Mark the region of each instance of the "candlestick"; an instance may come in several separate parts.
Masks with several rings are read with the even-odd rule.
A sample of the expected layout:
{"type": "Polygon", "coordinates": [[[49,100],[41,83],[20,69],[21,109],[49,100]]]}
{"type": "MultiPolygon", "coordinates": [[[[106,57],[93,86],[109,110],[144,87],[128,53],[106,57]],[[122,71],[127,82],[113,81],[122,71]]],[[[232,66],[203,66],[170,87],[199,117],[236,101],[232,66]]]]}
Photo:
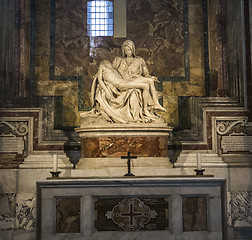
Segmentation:
{"type": "Polygon", "coordinates": [[[197,170],[201,170],[202,169],[201,164],[201,154],[199,153],[196,154],[197,158],[197,170]]]}
{"type": "Polygon", "coordinates": [[[55,153],[53,156],[53,172],[57,172],[58,170],[58,157],[55,153]]]}
{"type": "Polygon", "coordinates": [[[203,175],[203,172],[206,170],[204,169],[199,169],[201,170],[195,169],[194,170],[196,173],[196,175],[203,175]]]}

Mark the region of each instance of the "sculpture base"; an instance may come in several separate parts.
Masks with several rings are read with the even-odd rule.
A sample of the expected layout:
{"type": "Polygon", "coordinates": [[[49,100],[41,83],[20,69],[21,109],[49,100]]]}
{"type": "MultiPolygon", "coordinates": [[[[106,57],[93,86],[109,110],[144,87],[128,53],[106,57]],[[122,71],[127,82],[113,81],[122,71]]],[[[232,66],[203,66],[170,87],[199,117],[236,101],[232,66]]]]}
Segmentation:
{"type": "Polygon", "coordinates": [[[166,124],[162,123],[128,124],[114,124],[109,123],[101,125],[88,125],[75,129],[81,138],[81,157],[77,166],[80,169],[96,169],[112,167],[127,167],[127,162],[121,159],[121,156],[126,156],[128,152],[138,157],[132,162],[132,166],[149,167],[164,166],[172,166],[169,161],[167,148],[168,138],[173,129],[166,124]]]}
{"type": "Polygon", "coordinates": [[[117,158],[127,155],[127,151],[128,152],[139,157],[167,157],[167,148],[168,136],[155,136],[151,137],[143,136],[139,137],[133,136],[125,136],[120,137],[100,137],[86,138],[82,138],[81,145],[81,156],[88,158],[100,158],[104,157],[117,158]]]}

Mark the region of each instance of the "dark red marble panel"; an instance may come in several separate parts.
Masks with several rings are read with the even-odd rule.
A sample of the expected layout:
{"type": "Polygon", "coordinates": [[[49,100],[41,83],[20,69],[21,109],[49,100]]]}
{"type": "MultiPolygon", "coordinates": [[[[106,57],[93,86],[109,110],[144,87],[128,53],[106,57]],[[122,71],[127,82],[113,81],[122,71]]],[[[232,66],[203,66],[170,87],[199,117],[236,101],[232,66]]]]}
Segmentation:
{"type": "Polygon", "coordinates": [[[56,232],[59,233],[79,233],[80,231],[80,198],[59,198],[57,199],[56,200],[56,232]]]}
{"type": "Polygon", "coordinates": [[[182,200],[183,221],[183,231],[207,231],[207,198],[205,197],[183,197],[182,200]]]}
{"type": "Polygon", "coordinates": [[[130,231],[142,231],[169,230],[169,207],[168,198],[112,198],[107,199],[95,199],[95,228],[99,231],[129,231],[123,228],[128,224],[129,224],[130,220],[133,220],[133,224],[130,231]],[[108,216],[110,215],[125,214],[126,211],[126,216],[119,219],[121,220],[116,219],[115,222],[108,216]],[[127,214],[130,210],[129,205],[126,204],[131,200],[133,205],[131,215],[128,216],[127,214]],[[151,214],[149,211],[152,211],[153,216],[149,221],[147,216],[151,214]],[[121,204],[121,206],[117,208],[118,205],[121,204]]]}
{"type": "Polygon", "coordinates": [[[99,137],[95,138],[82,138],[82,157],[94,158],[95,157],[120,157],[127,154],[129,152],[134,155],[141,157],[167,157],[167,141],[168,141],[167,137],[99,137]]]}

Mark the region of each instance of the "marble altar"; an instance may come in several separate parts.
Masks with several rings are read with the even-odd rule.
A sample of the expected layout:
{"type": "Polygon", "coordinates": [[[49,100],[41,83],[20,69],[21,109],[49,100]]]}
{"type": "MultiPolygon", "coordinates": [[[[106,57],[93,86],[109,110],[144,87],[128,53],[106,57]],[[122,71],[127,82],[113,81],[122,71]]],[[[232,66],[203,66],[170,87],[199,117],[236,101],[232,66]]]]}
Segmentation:
{"type": "Polygon", "coordinates": [[[90,239],[88,240],[97,239],[156,239],[205,239],[210,240],[215,239],[222,240],[227,239],[226,216],[226,186],[225,179],[219,178],[190,177],[168,178],[156,177],[158,178],[115,178],[105,179],[62,179],[43,181],[37,182],[37,239],[90,239]],[[73,210],[61,212],[62,208],[70,208],[73,210]]]}

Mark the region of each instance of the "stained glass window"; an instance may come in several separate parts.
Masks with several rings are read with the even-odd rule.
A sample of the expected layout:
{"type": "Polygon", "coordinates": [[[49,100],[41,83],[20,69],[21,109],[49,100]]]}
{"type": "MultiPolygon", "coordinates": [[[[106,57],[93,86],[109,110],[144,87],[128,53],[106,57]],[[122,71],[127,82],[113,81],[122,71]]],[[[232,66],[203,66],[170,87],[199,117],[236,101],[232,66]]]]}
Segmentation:
{"type": "Polygon", "coordinates": [[[113,1],[105,0],[92,0],[87,2],[87,32],[88,36],[113,36],[113,1]]]}

